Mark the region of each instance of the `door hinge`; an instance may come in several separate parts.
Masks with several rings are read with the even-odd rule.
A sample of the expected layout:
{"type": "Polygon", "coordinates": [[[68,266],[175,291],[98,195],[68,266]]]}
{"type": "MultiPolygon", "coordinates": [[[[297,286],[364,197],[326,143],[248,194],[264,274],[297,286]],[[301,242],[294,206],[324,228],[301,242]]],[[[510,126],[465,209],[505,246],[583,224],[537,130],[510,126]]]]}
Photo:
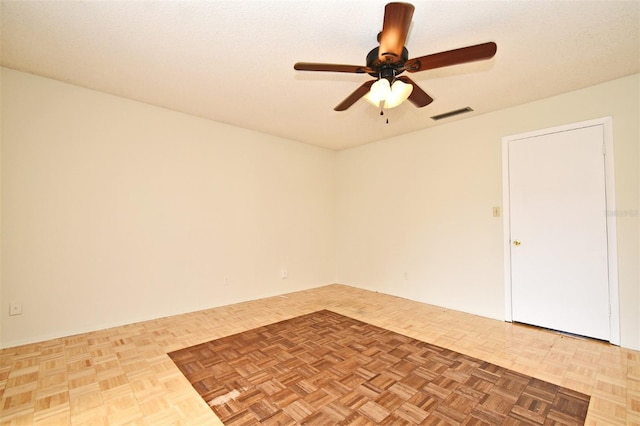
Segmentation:
{"type": "Polygon", "coordinates": [[[606,146],[604,142],[602,145],[602,154],[605,155],[606,155],[606,146]]]}

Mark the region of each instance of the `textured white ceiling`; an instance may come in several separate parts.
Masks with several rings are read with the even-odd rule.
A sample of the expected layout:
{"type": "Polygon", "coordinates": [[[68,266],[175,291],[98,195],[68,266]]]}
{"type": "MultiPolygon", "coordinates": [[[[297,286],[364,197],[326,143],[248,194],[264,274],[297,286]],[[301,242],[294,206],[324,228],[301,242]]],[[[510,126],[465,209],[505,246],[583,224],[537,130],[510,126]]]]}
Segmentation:
{"type": "Polygon", "coordinates": [[[344,113],[332,109],[370,76],[366,75],[293,71],[293,63],[300,61],[364,65],[366,53],[377,45],[376,36],[381,31],[385,1],[306,0],[302,1],[1,1],[1,65],[229,124],[334,149],[347,148],[459,119],[453,118],[434,123],[431,116],[470,105],[475,111],[462,117],[489,112],[640,72],[640,1],[413,1],[415,11],[407,43],[409,58],[490,41],[497,42],[498,52],[492,60],[411,74],[411,78],[436,100],[420,110],[407,102],[389,113],[390,124],[385,124],[377,109],[361,100],[344,113]]]}

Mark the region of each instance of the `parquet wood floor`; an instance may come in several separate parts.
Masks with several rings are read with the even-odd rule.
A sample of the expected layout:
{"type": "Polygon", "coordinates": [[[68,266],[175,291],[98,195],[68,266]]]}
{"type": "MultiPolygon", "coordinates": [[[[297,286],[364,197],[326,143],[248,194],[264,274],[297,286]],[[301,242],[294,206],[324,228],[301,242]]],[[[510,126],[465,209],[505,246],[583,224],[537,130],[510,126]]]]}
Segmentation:
{"type": "Polygon", "coordinates": [[[343,285],[331,285],[314,289],[192,313],[118,327],[7,349],[0,350],[0,425],[127,425],[218,425],[222,423],[168,356],[168,353],[276,322],[325,309],[466,355],[591,396],[585,425],[640,425],[640,352],[586,339],[577,339],[548,331],[476,316],[343,285]]]}
{"type": "Polygon", "coordinates": [[[465,425],[564,424],[583,425],[589,404],[589,396],[518,373],[460,353],[445,349],[329,311],[322,310],[173,352],[169,355],[205,401],[227,426],[259,424],[290,426],[298,424],[337,425],[367,424],[376,425],[460,424],[465,425]]]}

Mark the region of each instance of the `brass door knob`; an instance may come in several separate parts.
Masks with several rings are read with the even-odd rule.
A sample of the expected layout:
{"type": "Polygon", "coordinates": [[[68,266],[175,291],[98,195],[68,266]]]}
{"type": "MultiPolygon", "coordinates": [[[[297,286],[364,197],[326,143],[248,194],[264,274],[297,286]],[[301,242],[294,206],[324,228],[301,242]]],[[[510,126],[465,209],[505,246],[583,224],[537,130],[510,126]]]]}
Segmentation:
{"type": "Polygon", "coordinates": [[[520,240],[514,240],[513,243],[516,246],[520,246],[522,244],[520,240]]]}

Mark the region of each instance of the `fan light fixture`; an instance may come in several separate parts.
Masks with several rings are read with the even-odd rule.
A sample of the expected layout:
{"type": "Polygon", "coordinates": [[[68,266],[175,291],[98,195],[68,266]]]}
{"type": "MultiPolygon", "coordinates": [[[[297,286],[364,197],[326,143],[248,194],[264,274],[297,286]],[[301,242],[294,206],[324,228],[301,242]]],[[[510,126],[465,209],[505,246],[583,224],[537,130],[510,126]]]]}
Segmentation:
{"type": "Polygon", "coordinates": [[[413,90],[413,85],[405,83],[399,80],[395,80],[392,85],[387,78],[380,78],[372,85],[370,91],[365,95],[365,99],[376,107],[384,108],[388,109],[397,107],[409,97],[413,90]]]}

